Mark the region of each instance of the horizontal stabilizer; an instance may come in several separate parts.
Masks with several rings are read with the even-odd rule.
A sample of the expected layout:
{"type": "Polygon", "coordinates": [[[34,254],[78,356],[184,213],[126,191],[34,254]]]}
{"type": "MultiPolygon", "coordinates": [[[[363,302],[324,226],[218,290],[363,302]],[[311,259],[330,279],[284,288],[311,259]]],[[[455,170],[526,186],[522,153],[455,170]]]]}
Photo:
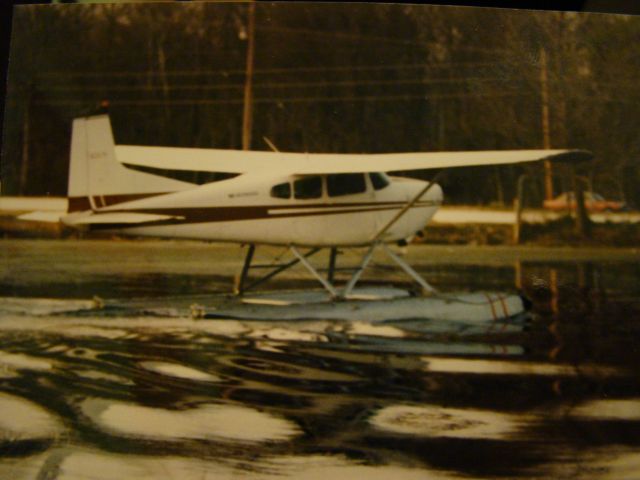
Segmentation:
{"type": "Polygon", "coordinates": [[[65,218],[65,223],[72,225],[114,224],[141,224],[160,221],[177,219],[181,219],[184,217],[157,214],[135,213],[124,213],[119,212],[115,213],[102,213],[87,215],[82,215],[72,219],[73,215],[65,218]]]}
{"type": "Polygon", "coordinates": [[[68,213],[65,211],[35,211],[20,215],[16,217],[18,220],[31,221],[53,223],[58,223],[62,217],[68,213]]]}
{"type": "Polygon", "coordinates": [[[42,211],[42,212],[63,211],[67,211],[67,198],[63,197],[48,197],[6,196],[0,196],[0,213],[10,213],[42,211]]]}
{"type": "Polygon", "coordinates": [[[66,214],[67,210],[67,199],[59,197],[30,197],[8,196],[0,196],[0,216],[12,217],[19,220],[40,222],[55,223],[59,222],[60,218],[66,214]]]}
{"type": "Polygon", "coordinates": [[[202,171],[228,173],[240,173],[264,171],[303,175],[318,174],[401,171],[511,164],[544,160],[577,162],[592,159],[592,153],[581,150],[511,150],[489,151],[434,152],[371,154],[319,154],[208,149],[199,149],[163,147],[131,146],[117,145],[115,149],[118,161],[127,164],[174,170],[202,171]]]}

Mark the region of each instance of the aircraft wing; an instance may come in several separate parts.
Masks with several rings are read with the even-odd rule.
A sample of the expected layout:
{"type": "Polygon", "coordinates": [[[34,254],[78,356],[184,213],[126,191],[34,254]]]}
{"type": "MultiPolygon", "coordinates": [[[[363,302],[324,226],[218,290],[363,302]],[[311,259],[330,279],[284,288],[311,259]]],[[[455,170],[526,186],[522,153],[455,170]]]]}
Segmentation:
{"type": "Polygon", "coordinates": [[[212,172],[237,173],[258,172],[263,171],[304,175],[317,174],[400,171],[512,164],[548,159],[555,161],[582,161],[591,159],[592,153],[581,150],[512,150],[490,151],[432,152],[372,154],[317,154],[259,151],[252,151],[134,146],[116,145],[116,157],[121,163],[161,169],[212,172]]]}
{"type": "Polygon", "coordinates": [[[253,151],[164,147],[116,145],[115,150],[116,159],[122,164],[169,170],[230,173],[236,173],[240,174],[252,171],[279,169],[286,165],[298,163],[303,159],[304,154],[289,153],[285,154],[264,151],[253,151]]]}
{"type": "Polygon", "coordinates": [[[512,150],[508,151],[479,151],[445,152],[408,153],[361,155],[319,155],[315,158],[297,166],[292,173],[305,175],[312,174],[348,173],[381,171],[385,172],[450,168],[480,166],[513,164],[536,161],[545,159],[566,161],[591,158],[591,154],[587,152],[574,150],[512,150]]]}

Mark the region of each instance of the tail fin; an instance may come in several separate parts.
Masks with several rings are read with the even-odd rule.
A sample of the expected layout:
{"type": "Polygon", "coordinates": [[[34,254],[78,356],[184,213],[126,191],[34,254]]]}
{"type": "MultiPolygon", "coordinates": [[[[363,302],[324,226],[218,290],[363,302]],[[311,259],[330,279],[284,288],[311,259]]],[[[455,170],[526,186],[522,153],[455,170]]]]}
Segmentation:
{"type": "Polygon", "coordinates": [[[108,115],[91,116],[73,120],[68,190],[69,204],[69,212],[95,209],[138,198],[177,191],[192,187],[192,184],[129,169],[118,162],[115,156],[114,140],[108,115]]]}

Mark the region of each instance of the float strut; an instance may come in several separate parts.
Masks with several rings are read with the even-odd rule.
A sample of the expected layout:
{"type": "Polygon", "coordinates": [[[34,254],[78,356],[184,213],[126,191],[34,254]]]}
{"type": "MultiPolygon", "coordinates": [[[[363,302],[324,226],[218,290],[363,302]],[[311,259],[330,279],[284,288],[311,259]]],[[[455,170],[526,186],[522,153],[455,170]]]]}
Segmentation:
{"type": "Polygon", "coordinates": [[[426,282],[413,268],[391,250],[388,246],[383,243],[380,244],[387,255],[393,260],[411,277],[422,287],[424,292],[427,292],[431,294],[437,293],[437,290],[426,282]]]}
{"type": "MultiPolygon", "coordinates": [[[[265,282],[280,273],[290,268],[299,263],[299,260],[296,258],[285,264],[277,265],[273,265],[273,269],[267,274],[262,277],[255,280],[244,289],[245,292],[265,282]]],[[[305,259],[309,257],[320,251],[320,248],[315,248],[304,254],[305,259]]],[[[272,266],[262,265],[260,266],[255,266],[252,268],[256,268],[263,267],[269,268],[272,266]]]]}
{"type": "Polygon", "coordinates": [[[241,274],[235,289],[236,295],[241,295],[245,292],[244,286],[246,281],[253,257],[255,250],[255,244],[250,244],[246,255],[245,260],[241,274]]]}
{"type": "Polygon", "coordinates": [[[357,282],[369,263],[373,255],[375,249],[379,244],[378,242],[374,242],[370,247],[363,258],[362,262],[358,268],[354,273],[348,283],[345,287],[341,296],[345,298],[350,295],[357,282]]]}
{"type": "Polygon", "coordinates": [[[327,281],[331,284],[333,285],[336,260],[337,252],[337,248],[333,246],[330,250],[329,264],[328,267],[327,281]]]}
{"type": "Polygon", "coordinates": [[[305,255],[304,257],[293,244],[289,247],[293,253],[297,258],[307,269],[323,286],[330,293],[333,298],[337,298],[338,294],[333,285],[325,280],[307,259],[305,255]]]}

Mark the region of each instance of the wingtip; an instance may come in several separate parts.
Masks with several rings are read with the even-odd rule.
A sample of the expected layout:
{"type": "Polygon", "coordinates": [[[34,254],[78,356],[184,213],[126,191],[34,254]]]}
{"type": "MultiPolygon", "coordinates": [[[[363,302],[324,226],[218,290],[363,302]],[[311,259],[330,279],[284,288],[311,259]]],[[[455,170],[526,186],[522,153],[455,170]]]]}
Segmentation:
{"type": "Polygon", "coordinates": [[[572,150],[567,150],[557,154],[550,155],[547,159],[557,162],[579,163],[588,161],[592,160],[594,156],[593,153],[587,150],[576,149],[572,150]]]}

